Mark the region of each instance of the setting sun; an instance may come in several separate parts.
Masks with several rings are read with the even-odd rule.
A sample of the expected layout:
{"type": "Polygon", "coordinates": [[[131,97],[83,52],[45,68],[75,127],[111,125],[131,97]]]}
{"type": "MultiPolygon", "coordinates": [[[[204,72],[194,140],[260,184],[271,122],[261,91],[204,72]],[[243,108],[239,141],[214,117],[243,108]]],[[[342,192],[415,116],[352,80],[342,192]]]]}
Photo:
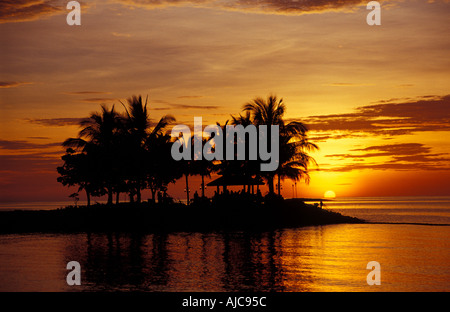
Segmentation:
{"type": "Polygon", "coordinates": [[[335,198],[336,196],[335,192],[331,190],[329,190],[324,193],[324,198],[335,198]]]}

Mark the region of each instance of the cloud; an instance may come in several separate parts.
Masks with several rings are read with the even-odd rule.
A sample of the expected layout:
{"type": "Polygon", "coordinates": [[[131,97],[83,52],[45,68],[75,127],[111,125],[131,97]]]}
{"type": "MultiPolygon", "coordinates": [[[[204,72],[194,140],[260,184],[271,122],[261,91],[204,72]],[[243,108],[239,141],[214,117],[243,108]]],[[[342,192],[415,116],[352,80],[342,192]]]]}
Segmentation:
{"type": "Polygon", "coordinates": [[[368,152],[370,153],[356,154],[337,154],[327,155],[324,157],[328,157],[341,158],[343,159],[348,158],[363,158],[378,157],[387,156],[410,155],[415,155],[420,154],[429,153],[431,148],[430,147],[426,147],[422,144],[418,143],[402,143],[400,144],[372,146],[366,148],[349,150],[355,152],[368,152]]]}
{"type": "Polygon", "coordinates": [[[115,101],[118,99],[112,98],[85,98],[87,99],[82,99],[83,102],[97,103],[101,103],[115,101]]]}
{"type": "Polygon", "coordinates": [[[177,104],[171,103],[173,104],[168,104],[170,105],[177,108],[184,109],[197,109],[212,110],[217,109],[221,106],[209,105],[204,105],[206,106],[198,105],[191,105],[181,104],[177,104]]]}
{"type": "Polygon", "coordinates": [[[81,95],[98,94],[109,94],[112,92],[95,91],[76,91],[74,92],[65,92],[62,94],[75,95],[81,95]]]}
{"type": "Polygon", "coordinates": [[[353,134],[359,134],[364,133],[372,135],[392,136],[410,134],[414,132],[441,131],[450,131],[450,95],[442,96],[429,95],[413,99],[393,99],[380,101],[376,104],[358,107],[353,113],[312,116],[308,117],[303,120],[313,132],[325,132],[329,135],[336,131],[344,131],[353,134]]]}
{"type": "Polygon", "coordinates": [[[33,143],[23,140],[0,140],[0,149],[13,150],[35,149],[49,148],[50,147],[61,146],[61,143],[49,143],[43,144],[33,143]]]}
{"type": "Polygon", "coordinates": [[[60,2],[58,7],[54,1],[34,0],[2,0],[0,3],[0,23],[17,22],[30,21],[35,20],[57,14],[64,13],[65,5],[63,8],[61,0],[56,2],[60,2]]]}
{"type": "Polygon", "coordinates": [[[367,84],[349,83],[329,83],[331,84],[326,84],[325,86],[342,87],[352,87],[369,86],[373,86],[373,84],[367,84]]]}
{"type": "Polygon", "coordinates": [[[189,105],[185,104],[173,103],[167,101],[161,100],[154,100],[151,102],[159,104],[164,104],[169,106],[173,108],[167,107],[161,108],[151,108],[154,110],[168,110],[172,109],[172,108],[186,109],[194,109],[209,110],[213,110],[221,108],[219,107],[221,106],[211,105],[189,105]]]}
{"type": "Polygon", "coordinates": [[[168,110],[172,109],[170,107],[166,107],[154,108],[150,107],[149,109],[156,111],[161,111],[168,110]]]}
{"type": "Polygon", "coordinates": [[[429,147],[425,147],[423,144],[419,143],[403,143],[399,144],[383,145],[372,146],[360,149],[354,149],[350,151],[379,151],[390,154],[394,154],[395,155],[399,153],[404,154],[425,153],[429,152],[430,148],[429,147]]]}
{"type": "Polygon", "coordinates": [[[0,155],[0,172],[9,172],[14,171],[14,173],[21,171],[31,172],[32,171],[39,171],[43,170],[50,171],[56,171],[56,167],[61,164],[61,152],[58,152],[58,154],[51,154],[45,155],[41,153],[24,154],[8,155],[0,155]]]}
{"type": "Polygon", "coordinates": [[[36,124],[44,126],[56,127],[67,126],[79,125],[81,121],[85,119],[86,118],[56,118],[44,119],[30,118],[26,118],[25,121],[36,124]]]}
{"type": "Polygon", "coordinates": [[[42,140],[46,140],[50,139],[50,137],[40,136],[30,136],[26,138],[31,139],[35,139],[42,140]]]}
{"type": "Polygon", "coordinates": [[[115,1],[131,7],[137,6],[149,9],[159,8],[173,6],[183,6],[222,9],[223,10],[237,11],[270,14],[297,15],[311,13],[317,13],[333,11],[344,11],[349,12],[353,11],[359,6],[367,5],[367,1],[359,0],[272,0],[257,0],[253,1],[245,0],[115,0],[115,1]]]}
{"type": "Polygon", "coordinates": [[[430,171],[450,171],[450,166],[442,166],[441,164],[431,163],[433,162],[428,163],[424,162],[420,163],[402,163],[393,161],[391,162],[381,163],[377,163],[349,164],[338,167],[326,168],[321,167],[320,171],[343,172],[349,172],[355,170],[378,170],[413,171],[417,171],[421,170],[430,171]]]}
{"type": "MultiPolygon", "coordinates": [[[[32,21],[41,19],[60,14],[67,14],[69,11],[65,8],[69,2],[68,0],[2,0],[0,3],[0,23],[21,22],[32,21]]],[[[84,12],[89,6],[89,4],[79,1],[81,8],[84,12]]]]}
{"type": "Polygon", "coordinates": [[[11,88],[18,87],[22,85],[30,84],[34,84],[31,82],[25,82],[7,81],[0,81],[0,88],[11,88]]]}
{"type": "Polygon", "coordinates": [[[388,161],[372,163],[368,162],[355,164],[354,163],[336,167],[330,167],[328,171],[346,171],[367,169],[386,170],[390,169],[401,170],[450,170],[450,160],[449,153],[431,153],[431,148],[420,143],[398,143],[400,144],[381,145],[371,146],[364,148],[350,150],[353,152],[364,152],[362,153],[334,154],[325,156],[325,157],[338,158],[342,160],[365,160],[376,157],[388,157],[388,161]]]}
{"type": "Polygon", "coordinates": [[[313,142],[317,143],[320,142],[324,142],[331,139],[335,140],[340,139],[352,138],[359,137],[366,137],[369,135],[365,134],[358,134],[349,133],[345,134],[329,134],[321,135],[321,134],[314,136],[310,136],[308,139],[313,142]]]}
{"type": "Polygon", "coordinates": [[[176,98],[181,99],[196,99],[203,98],[203,96],[195,95],[187,95],[183,96],[179,96],[176,98]]]}

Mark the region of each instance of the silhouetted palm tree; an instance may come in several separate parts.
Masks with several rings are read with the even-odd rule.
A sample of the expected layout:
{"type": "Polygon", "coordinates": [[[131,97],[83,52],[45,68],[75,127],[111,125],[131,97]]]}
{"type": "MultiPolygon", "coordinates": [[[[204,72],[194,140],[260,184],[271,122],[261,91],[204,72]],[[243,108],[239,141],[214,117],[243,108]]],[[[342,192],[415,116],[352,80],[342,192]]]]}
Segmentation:
{"type": "MultiPolygon", "coordinates": [[[[200,175],[201,177],[201,196],[205,198],[205,182],[204,178],[207,177],[211,177],[211,173],[215,170],[214,162],[206,160],[203,156],[201,159],[197,160],[191,162],[190,171],[191,171],[191,175],[200,175]]],[[[206,139],[202,139],[202,152],[204,146],[207,141],[206,139]]]]}
{"type": "Polygon", "coordinates": [[[100,179],[103,183],[108,195],[108,204],[112,204],[113,192],[115,181],[118,177],[117,156],[120,149],[120,139],[119,135],[123,128],[123,117],[115,110],[114,105],[109,110],[105,105],[101,105],[101,113],[96,112],[91,114],[89,118],[81,121],[80,124],[82,128],[77,138],[71,138],[66,140],[63,144],[64,147],[68,147],[75,148],[89,154],[90,158],[95,160],[98,166],[96,169],[100,179]]]}
{"type": "Polygon", "coordinates": [[[145,143],[146,151],[146,168],[147,172],[146,179],[148,188],[149,187],[152,194],[152,200],[155,200],[156,191],[166,188],[169,183],[173,182],[182,176],[178,163],[171,157],[171,148],[172,144],[171,140],[171,136],[164,131],[169,124],[175,121],[175,118],[168,116],[163,116],[149,134],[145,143]]]}
{"type": "Polygon", "coordinates": [[[262,98],[258,97],[250,102],[245,104],[242,111],[250,113],[251,118],[254,124],[258,126],[261,125],[280,125],[280,126],[284,124],[283,116],[286,108],[282,98],[278,100],[276,96],[272,95],[269,95],[266,101],[262,98]]]}
{"type": "MultiPolygon", "coordinates": [[[[280,126],[284,125],[283,116],[285,112],[285,106],[282,99],[278,100],[276,96],[271,95],[265,100],[262,98],[258,97],[247,103],[243,107],[243,111],[249,113],[254,125],[258,126],[265,125],[269,126],[272,125],[276,125],[280,126]]],[[[274,172],[266,172],[262,174],[268,183],[269,191],[270,195],[274,193],[274,172]]],[[[272,137],[271,136],[271,130],[268,126],[268,138],[272,137]]],[[[270,139],[269,141],[269,147],[270,145],[270,139]]]]}
{"type": "Polygon", "coordinates": [[[95,160],[91,158],[91,155],[85,152],[81,152],[77,153],[74,149],[68,148],[65,155],[60,158],[65,162],[62,166],[56,168],[60,176],[56,180],[66,186],[78,186],[78,192],[84,190],[86,194],[86,199],[87,205],[89,208],[91,195],[102,195],[102,189],[100,186],[100,182],[96,173],[96,169],[95,160]]]}
{"type": "MultiPolygon", "coordinates": [[[[164,132],[169,124],[175,121],[175,118],[169,115],[163,116],[156,125],[152,128],[152,124],[147,107],[148,103],[148,96],[143,104],[142,96],[133,96],[127,100],[127,106],[122,103],[126,112],[126,128],[128,136],[128,141],[127,143],[129,147],[127,160],[130,179],[129,182],[136,194],[136,201],[141,203],[141,190],[146,187],[146,182],[151,181],[148,175],[156,174],[155,165],[156,161],[160,162],[163,161],[161,157],[153,157],[159,153],[158,149],[161,143],[160,137],[164,136],[164,132]]],[[[152,195],[154,199],[155,190],[152,184],[152,195]]]]}
{"type": "Polygon", "coordinates": [[[284,126],[280,134],[280,142],[279,165],[276,171],[275,171],[278,177],[278,195],[281,195],[281,180],[288,178],[295,181],[298,181],[302,179],[308,184],[310,179],[308,172],[308,168],[311,163],[317,165],[315,160],[307,153],[319,149],[316,144],[309,142],[306,134],[307,130],[306,126],[299,122],[295,121],[284,126]]]}
{"type": "MultiPolygon", "coordinates": [[[[318,148],[316,145],[307,141],[307,127],[302,123],[298,121],[293,121],[287,124],[283,119],[286,109],[283,99],[278,99],[273,95],[269,95],[266,100],[259,97],[244,105],[243,111],[250,115],[250,118],[255,126],[268,125],[279,125],[280,138],[279,143],[280,156],[279,165],[276,171],[262,173],[267,181],[270,195],[274,193],[274,180],[275,174],[278,174],[278,192],[280,195],[280,182],[283,177],[287,177],[296,180],[307,176],[308,163],[314,163],[314,159],[307,154],[307,152],[318,148]]],[[[268,127],[268,138],[270,138],[270,127],[268,127]]]]}
{"type": "Polygon", "coordinates": [[[126,132],[128,149],[127,150],[127,154],[124,160],[127,164],[127,170],[128,182],[130,189],[130,200],[132,200],[134,193],[136,196],[136,200],[139,204],[141,201],[141,191],[145,186],[145,179],[147,171],[146,164],[146,153],[144,145],[148,135],[147,132],[150,126],[150,121],[147,108],[148,98],[146,100],[144,105],[141,96],[133,96],[127,99],[128,106],[126,106],[121,102],[125,109],[126,115],[126,132]]]}
{"type": "MultiPolygon", "coordinates": [[[[245,157],[246,160],[240,161],[238,162],[239,166],[237,169],[234,165],[236,171],[240,172],[242,176],[251,178],[256,175],[259,179],[260,173],[260,161],[256,160],[249,160],[250,151],[249,153],[250,144],[249,139],[246,138],[245,141],[246,146],[245,147],[246,154],[245,157]]],[[[238,117],[234,116],[231,116],[232,119],[231,122],[232,125],[241,125],[244,127],[254,124],[250,111],[246,111],[244,116],[240,114],[238,117]]],[[[247,185],[249,192],[251,186],[247,185]]],[[[235,152],[235,160],[237,154],[235,152]]],[[[249,178],[248,181],[252,181],[249,178]]]]}

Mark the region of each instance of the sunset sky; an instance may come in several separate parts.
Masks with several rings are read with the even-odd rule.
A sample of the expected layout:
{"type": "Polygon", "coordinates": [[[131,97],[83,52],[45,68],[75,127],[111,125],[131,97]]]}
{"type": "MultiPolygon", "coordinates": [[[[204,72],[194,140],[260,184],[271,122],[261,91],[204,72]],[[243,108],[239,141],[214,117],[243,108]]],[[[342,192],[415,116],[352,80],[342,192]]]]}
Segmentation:
{"type": "MultiPolygon", "coordinates": [[[[100,104],[114,105],[122,111],[120,103],[133,95],[148,95],[152,120],[167,114],[175,115],[178,124],[193,124],[194,117],[203,117],[204,126],[225,121],[240,112],[245,103],[258,96],[265,97],[271,93],[283,98],[287,106],[286,120],[299,119],[310,127],[309,139],[319,145],[320,150],[312,154],[319,164],[311,174],[311,184],[298,184],[298,195],[304,197],[322,197],[326,190],[332,190],[339,196],[450,195],[450,0],[403,0],[381,1],[381,26],[369,26],[366,22],[368,1],[348,0],[257,0],[121,0],[81,1],[81,26],[69,26],[66,22],[68,1],[24,0],[0,2],[0,201],[64,201],[76,188],[69,189],[56,182],[56,167],[62,164],[60,158],[64,152],[60,142],[77,135],[79,120],[100,109],[100,104]]],[[[176,198],[184,198],[182,180],[168,192],[176,198]]],[[[283,195],[292,197],[292,182],[284,181],[283,195]]],[[[199,178],[193,177],[193,189],[197,189],[199,178]]]]}

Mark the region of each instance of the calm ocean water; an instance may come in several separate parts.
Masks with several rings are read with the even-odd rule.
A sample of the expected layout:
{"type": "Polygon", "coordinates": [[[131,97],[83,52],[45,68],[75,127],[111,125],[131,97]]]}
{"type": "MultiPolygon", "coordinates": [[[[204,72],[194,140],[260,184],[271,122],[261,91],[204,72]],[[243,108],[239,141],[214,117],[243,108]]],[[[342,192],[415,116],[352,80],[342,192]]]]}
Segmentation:
{"type": "MultiPolygon", "coordinates": [[[[241,232],[178,233],[141,235],[119,234],[20,234],[0,235],[0,291],[209,291],[443,291],[450,291],[450,197],[398,197],[394,198],[346,198],[324,203],[326,208],[375,222],[386,222],[390,224],[351,224],[320,226],[253,233],[241,232]],[[78,261],[81,265],[81,286],[68,286],[66,282],[66,264],[70,261],[78,261]],[[365,267],[369,261],[378,261],[381,266],[381,286],[367,286],[366,277],[369,272],[365,267]]],[[[0,209],[48,209],[56,206],[38,205],[1,205],[0,209]]]]}

